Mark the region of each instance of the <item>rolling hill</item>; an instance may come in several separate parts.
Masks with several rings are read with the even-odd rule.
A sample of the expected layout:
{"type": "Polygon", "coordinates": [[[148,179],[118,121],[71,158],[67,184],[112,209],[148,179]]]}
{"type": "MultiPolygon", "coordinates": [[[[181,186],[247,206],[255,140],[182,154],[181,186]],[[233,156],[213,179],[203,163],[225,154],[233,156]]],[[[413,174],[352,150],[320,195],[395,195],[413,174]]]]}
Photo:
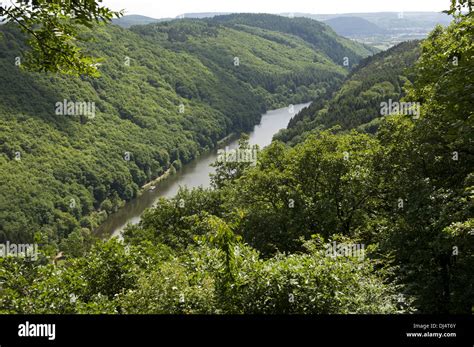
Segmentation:
{"type": "Polygon", "coordinates": [[[158,22],[162,21],[171,20],[171,18],[162,19],[158,19],[140,15],[125,15],[125,16],[118,18],[112,19],[112,23],[122,27],[125,28],[130,28],[131,26],[138,25],[144,25],[158,22]]]}
{"type": "Polygon", "coordinates": [[[15,26],[5,25],[0,28],[4,38],[0,42],[0,70],[1,74],[0,127],[0,240],[31,242],[36,232],[51,240],[59,240],[75,230],[96,228],[107,215],[138,194],[142,185],[169,170],[176,170],[232,132],[246,131],[259,122],[261,113],[268,109],[314,99],[337,86],[348,73],[347,67],[342,66],[342,58],[347,55],[354,64],[373,52],[366,47],[338,36],[327,26],[308,19],[298,19],[290,23],[287,18],[267,15],[234,15],[202,20],[180,20],[133,27],[131,31],[115,25],[83,31],[82,36],[92,38],[85,47],[91,55],[103,57],[100,78],[74,77],[25,72],[14,64],[25,48],[22,36],[15,26]],[[93,106],[93,115],[73,111],[83,104],[93,106]],[[73,104],[72,112],[58,112],[57,103],[73,104]]]}
{"type": "Polygon", "coordinates": [[[336,90],[330,92],[294,117],[287,128],[276,135],[277,139],[294,144],[301,141],[311,133],[337,126],[342,130],[353,129],[357,128],[363,131],[374,132],[377,128],[381,113],[380,103],[390,100],[397,102],[404,96],[403,85],[412,79],[409,68],[413,66],[419,54],[419,41],[412,41],[403,43],[368,58],[361,62],[349,75],[342,85],[336,90]]]}
{"type": "Polygon", "coordinates": [[[382,35],[387,33],[386,30],[381,28],[375,24],[370,22],[369,21],[359,17],[337,17],[326,20],[324,23],[328,25],[339,35],[348,37],[364,35],[382,35]]]}

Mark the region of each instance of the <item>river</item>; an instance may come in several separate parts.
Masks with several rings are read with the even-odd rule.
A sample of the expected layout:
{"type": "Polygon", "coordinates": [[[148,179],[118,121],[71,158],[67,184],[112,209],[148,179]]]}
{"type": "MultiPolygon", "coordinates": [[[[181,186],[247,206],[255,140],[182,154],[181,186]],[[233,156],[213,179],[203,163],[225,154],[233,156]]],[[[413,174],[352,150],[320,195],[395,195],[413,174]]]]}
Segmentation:
{"type": "MultiPolygon", "coordinates": [[[[221,146],[203,154],[189,163],[185,165],[177,173],[158,183],[155,189],[146,191],[138,197],[126,203],[125,206],[115,213],[110,215],[104,223],[99,227],[98,234],[104,237],[113,236],[120,236],[121,233],[128,224],[136,224],[140,221],[140,217],[145,210],[153,206],[160,197],[173,197],[178,191],[181,185],[190,188],[202,186],[206,188],[210,186],[210,179],[209,175],[214,172],[214,168],[209,165],[217,160],[217,149],[227,147],[232,150],[238,146],[238,138],[221,146]]],[[[251,145],[257,144],[262,148],[270,144],[274,135],[281,129],[286,128],[290,119],[303,108],[309,105],[309,102],[304,104],[298,104],[293,106],[293,111],[288,107],[269,111],[263,115],[260,124],[255,126],[253,131],[249,134],[250,138],[249,141],[251,145]]]]}

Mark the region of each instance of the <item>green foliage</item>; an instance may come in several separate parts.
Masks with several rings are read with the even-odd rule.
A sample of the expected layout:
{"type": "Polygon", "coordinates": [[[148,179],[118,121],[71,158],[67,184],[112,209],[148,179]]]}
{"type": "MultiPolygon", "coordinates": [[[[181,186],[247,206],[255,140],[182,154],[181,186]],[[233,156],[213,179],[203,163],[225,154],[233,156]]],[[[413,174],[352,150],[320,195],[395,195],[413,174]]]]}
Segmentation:
{"type": "Polygon", "coordinates": [[[451,5],[449,10],[443,12],[453,15],[464,16],[466,12],[471,15],[473,8],[473,6],[472,1],[468,0],[451,0],[451,5]]]}
{"type": "MultiPolygon", "coordinates": [[[[286,17],[259,15],[246,23],[246,14],[236,16],[244,21],[246,25],[237,25],[227,16],[204,20],[179,20],[144,26],[136,26],[131,29],[141,34],[152,43],[160,42],[163,46],[174,50],[187,52],[197,57],[222,80],[227,80],[229,74],[246,83],[247,87],[253,90],[254,94],[264,98],[266,107],[276,108],[286,106],[290,103],[298,103],[306,101],[322,91],[336,84],[346,73],[340,61],[330,56],[332,50],[327,47],[322,49],[299,37],[295,32],[278,28],[278,23],[286,21],[286,17]],[[275,28],[269,29],[262,26],[262,18],[275,23],[275,28]]],[[[324,29],[315,23],[316,28],[312,27],[312,40],[323,39],[326,45],[340,45],[336,34],[327,38],[324,29]]],[[[343,40],[349,47],[344,47],[344,54],[349,54],[358,60],[370,54],[370,50],[364,50],[358,45],[354,46],[343,40]]],[[[181,95],[196,97],[197,91],[179,85],[181,95]]],[[[212,93],[200,89],[205,87],[200,85],[199,96],[212,97],[212,93]]],[[[303,30],[303,23],[295,23],[295,27],[303,30]]]]}
{"type": "Polygon", "coordinates": [[[338,90],[330,90],[319,99],[292,119],[287,129],[280,132],[275,138],[293,144],[300,142],[306,138],[310,133],[338,126],[345,130],[358,128],[369,133],[375,133],[380,123],[381,113],[381,103],[386,102],[390,99],[394,102],[398,102],[405,95],[403,87],[413,79],[413,72],[409,72],[419,55],[419,41],[412,41],[402,43],[386,51],[377,54],[361,61],[355,69],[350,72],[343,84],[338,90]]]}
{"type": "Polygon", "coordinates": [[[291,18],[281,17],[268,14],[232,14],[224,16],[218,16],[212,19],[211,21],[235,27],[242,26],[249,26],[258,27],[266,30],[280,32],[290,34],[298,37],[313,46],[316,51],[322,52],[339,65],[343,65],[343,59],[346,57],[355,64],[359,61],[361,57],[366,57],[376,52],[376,49],[356,43],[350,40],[337,36],[331,28],[323,23],[306,18],[301,17],[291,18]]]}
{"type": "MultiPolygon", "coordinates": [[[[242,176],[245,170],[249,168],[253,164],[250,162],[241,162],[236,160],[234,161],[227,161],[227,155],[225,151],[217,160],[215,163],[211,164],[215,169],[215,173],[211,174],[211,185],[215,188],[222,188],[224,185],[233,183],[234,181],[242,176]]],[[[239,140],[238,151],[248,151],[245,153],[255,153],[255,156],[258,156],[258,146],[249,146],[249,136],[246,134],[242,134],[239,140]]]]}
{"type": "MultiPolygon", "coordinates": [[[[334,62],[351,47],[345,42],[326,53],[326,40],[334,34],[324,26],[303,20],[276,20],[275,16],[236,15],[201,21],[187,20],[133,28],[133,32],[115,28],[97,32],[105,41],[123,36],[124,47],[106,47],[116,70],[106,67],[102,80],[57,79],[91,94],[103,108],[96,127],[56,120],[45,113],[28,117],[9,112],[1,125],[2,201],[2,237],[26,238],[22,229],[31,225],[29,237],[41,245],[38,260],[0,257],[0,313],[300,314],[395,313],[471,313],[473,308],[473,166],[472,136],[473,12],[458,13],[462,1],[452,1],[457,20],[447,28],[436,28],[418,51],[418,43],[407,43],[361,63],[331,99],[318,101],[294,121],[289,138],[294,146],[277,141],[259,153],[256,166],[217,163],[213,189],[181,190],[173,199],[163,199],[145,213],[139,225],[128,227],[122,241],[93,242],[85,226],[101,218],[83,219],[85,214],[101,207],[106,215],[123,199],[131,198],[146,180],[170,167],[177,168],[205,148],[211,148],[221,136],[254,124],[262,107],[289,100],[283,90],[293,83],[329,98],[337,85],[320,79],[314,86],[297,77],[311,70],[308,58],[327,64],[325,79],[345,75],[334,62]],[[379,119],[371,112],[367,117],[357,112],[373,111],[375,104],[359,105],[358,99],[379,102],[381,95],[421,102],[420,118],[395,115],[379,119]],[[119,69],[120,57],[130,47],[138,47],[142,65],[129,76],[119,69]],[[132,100],[142,90],[161,101],[142,113],[138,103],[121,104],[120,97],[132,100]],[[327,248],[334,243],[366,245],[363,254],[336,254],[327,248]],[[182,102],[204,117],[203,123],[170,110],[182,102]],[[132,82],[133,89],[110,82],[119,77],[132,82]],[[122,163],[123,148],[131,148],[132,161],[122,163]],[[65,260],[51,261],[59,248],[68,254],[65,260]],[[421,54],[410,75],[401,71],[421,54]],[[288,53],[299,46],[293,65],[289,64],[288,53]],[[238,109],[252,110],[246,117],[231,115],[238,109]],[[242,57],[240,71],[231,63],[235,55],[242,57]],[[19,147],[23,154],[21,160],[13,160],[19,147]],[[161,112],[159,118],[146,115],[153,110],[161,112]],[[161,57],[159,65],[144,57],[161,57]],[[278,57],[269,53],[276,47],[282,51],[278,57]],[[72,197],[78,210],[70,210],[72,197]],[[167,138],[159,142],[156,131],[167,138]],[[25,203],[29,193],[35,203],[25,203]],[[146,81],[151,85],[144,87],[136,81],[146,81]],[[355,109],[356,116],[343,119],[355,109]],[[145,45],[154,41],[159,49],[145,45]],[[233,92],[237,98],[226,100],[233,92]],[[382,87],[388,94],[376,92],[382,87]]],[[[12,93],[1,106],[7,111],[22,100],[12,93]]],[[[28,76],[20,73],[6,79],[11,87],[28,76]]],[[[14,36],[16,31],[8,27],[1,29],[14,36]]],[[[240,146],[248,149],[245,137],[240,146]]],[[[48,105],[44,98],[38,105],[48,105]]]]}
{"type": "MultiPolygon", "coordinates": [[[[257,20],[244,26],[221,23],[217,20],[182,20],[137,27],[127,30],[114,26],[79,29],[82,37],[95,39],[86,41],[85,46],[90,53],[105,58],[99,67],[101,78],[29,73],[15,67],[16,60],[26,48],[23,35],[12,23],[0,26],[3,38],[0,42],[0,64],[2,99],[0,103],[0,218],[0,241],[30,242],[37,231],[56,235],[58,244],[72,232],[77,236],[84,227],[92,231],[126,201],[136,197],[143,185],[170,170],[178,169],[204,151],[214,147],[218,141],[230,133],[247,131],[260,120],[260,115],[267,109],[309,100],[338,84],[348,72],[329,56],[331,42],[358,60],[370,53],[361,46],[327,33],[317,24],[311,30],[311,40],[316,42],[319,36],[324,37],[325,49],[320,50],[290,31],[262,29],[257,20]],[[95,103],[94,116],[56,114],[56,104],[65,101],[95,103]],[[240,66],[234,66],[235,56],[240,57],[240,66]],[[187,39],[175,40],[173,35],[187,39]]],[[[271,16],[272,21],[287,21],[283,17],[271,16]]]]}
{"type": "Polygon", "coordinates": [[[65,238],[60,242],[59,249],[69,256],[74,257],[79,257],[84,256],[93,244],[93,237],[89,229],[85,228],[80,230],[76,230],[72,232],[65,238]]]}
{"type": "Polygon", "coordinates": [[[403,312],[396,302],[397,287],[383,283],[386,275],[381,271],[374,272],[374,262],[357,258],[328,257],[319,237],[307,243],[305,253],[285,256],[281,254],[266,260],[261,259],[256,251],[238,241],[229,242],[234,236],[224,221],[210,216],[206,223],[210,234],[181,255],[172,254],[166,247],[143,242],[138,246],[126,246],[116,241],[98,244],[82,259],[62,261],[57,267],[50,264],[29,263],[13,258],[0,258],[2,287],[0,293],[1,313],[78,313],[199,314],[310,313],[388,313],[403,312]],[[229,251],[233,254],[233,277],[227,277],[229,251]]]}
{"type": "MultiPolygon", "coordinates": [[[[353,312],[351,298],[365,292],[363,279],[346,278],[342,283],[351,283],[357,290],[357,294],[343,295],[338,302],[337,290],[347,294],[345,287],[339,287],[332,281],[324,285],[323,279],[330,279],[334,270],[314,279],[308,269],[319,268],[312,261],[315,246],[308,250],[304,243],[315,233],[321,234],[321,242],[329,242],[342,234],[350,240],[376,247],[368,256],[376,260],[376,271],[389,267],[388,275],[399,297],[399,308],[410,309],[412,303],[418,312],[445,313],[471,313],[473,300],[472,243],[473,184],[472,165],[472,100],[470,96],[472,61],[472,15],[465,15],[446,29],[437,28],[421,46],[421,55],[412,72],[404,100],[421,102],[421,113],[418,119],[401,115],[386,117],[378,121],[376,134],[316,132],[292,148],[276,142],[260,153],[256,167],[243,168],[238,176],[222,180],[216,188],[221,194],[222,209],[202,207],[198,220],[202,220],[203,211],[217,216],[215,228],[226,235],[232,231],[252,247],[246,251],[238,244],[230,254],[227,242],[220,244],[217,279],[226,278],[227,290],[217,291],[215,302],[226,302],[225,311],[234,313],[353,312]],[[288,295],[295,292],[298,305],[290,305],[288,295]],[[232,255],[232,267],[226,266],[226,254],[232,255]],[[220,277],[225,273],[238,274],[234,276],[220,277]],[[295,283],[311,283],[300,288],[295,283]],[[327,287],[318,293],[319,284],[327,287]]],[[[367,67],[397,63],[394,54],[412,59],[417,45],[413,44],[411,51],[401,46],[367,63],[367,67]]],[[[373,312],[384,307],[393,313],[394,304],[377,302],[374,306],[359,304],[367,298],[357,299],[362,312],[373,312]]],[[[347,81],[340,91],[358,88],[358,80],[347,81]]],[[[377,84],[389,87],[390,74],[377,79],[377,84]]],[[[371,97],[371,88],[362,90],[363,97],[371,97]]],[[[361,122],[344,125],[345,129],[359,126],[361,122]]],[[[378,287],[379,293],[391,289],[378,287]]],[[[345,277],[344,270],[336,276],[345,277]]]]}
{"type": "Polygon", "coordinates": [[[24,66],[29,70],[47,72],[58,72],[73,75],[89,74],[94,76],[98,76],[97,66],[98,60],[84,54],[76,42],[85,39],[80,36],[80,26],[92,28],[93,24],[103,24],[115,17],[121,16],[123,12],[113,12],[108,8],[99,5],[100,1],[90,0],[72,0],[64,1],[36,0],[12,1],[10,6],[0,6],[0,17],[2,22],[15,22],[27,36],[30,50],[24,54],[26,60],[24,66]]]}
{"type": "Polygon", "coordinates": [[[180,189],[175,197],[171,199],[160,199],[157,203],[155,208],[146,210],[143,215],[139,225],[128,227],[124,233],[125,239],[132,244],[138,244],[144,240],[148,240],[167,245],[177,250],[184,250],[190,244],[195,243],[195,236],[203,234],[197,227],[196,223],[203,219],[206,212],[217,216],[223,213],[222,202],[223,204],[221,191],[205,190],[201,188],[192,190],[184,189],[180,189]]]}
{"type": "Polygon", "coordinates": [[[301,249],[300,236],[308,237],[312,234],[319,233],[327,237],[334,233],[341,233],[347,235],[369,237],[371,224],[374,217],[370,213],[379,202],[380,187],[382,180],[378,164],[382,152],[376,140],[367,135],[353,133],[339,136],[335,136],[329,132],[323,132],[315,136],[311,137],[295,148],[286,148],[280,143],[276,142],[263,152],[256,167],[248,169],[241,178],[229,190],[226,207],[240,209],[244,215],[239,229],[245,240],[265,254],[281,251],[293,251],[301,249]]]}
{"type": "Polygon", "coordinates": [[[238,293],[240,300],[238,309],[245,313],[284,314],[366,314],[403,312],[397,307],[396,298],[397,287],[384,285],[379,274],[375,275],[373,262],[352,257],[345,258],[333,257],[328,257],[322,245],[322,238],[315,237],[313,241],[309,241],[305,245],[309,252],[303,254],[279,255],[264,262],[260,261],[255,264],[251,271],[240,273],[241,291],[238,293]]]}
{"type": "Polygon", "coordinates": [[[132,314],[208,314],[217,313],[214,295],[214,281],[212,275],[208,271],[205,261],[202,256],[185,262],[179,259],[175,259],[169,262],[165,262],[153,268],[151,272],[141,274],[137,284],[137,289],[131,290],[125,293],[118,299],[117,304],[120,306],[123,313],[132,314]]]}
{"type": "Polygon", "coordinates": [[[7,313],[46,314],[53,313],[78,313],[89,314],[120,313],[121,308],[114,302],[119,294],[135,288],[140,274],[147,269],[169,258],[171,253],[168,248],[160,245],[152,246],[147,241],[138,246],[125,246],[116,240],[111,240],[107,242],[99,242],[81,258],[67,258],[54,264],[41,255],[37,261],[30,261],[12,257],[0,258],[0,313],[7,313]]]}
{"type": "Polygon", "coordinates": [[[420,119],[407,128],[407,120],[395,119],[380,135],[384,145],[388,149],[386,158],[389,181],[394,200],[396,196],[405,200],[405,207],[397,212],[392,210],[389,230],[383,237],[383,247],[396,255],[397,261],[401,266],[401,276],[405,282],[411,284],[410,291],[417,294],[419,307],[425,312],[471,312],[474,294],[472,284],[465,280],[473,277],[472,266],[469,270],[472,248],[466,227],[470,225],[474,209],[472,201],[473,171],[473,146],[472,141],[473,125],[472,74],[474,67],[472,59],[473,53],[473,17],[471,12],[445,29],[436,28],[422,46],[422,54],[416,65],[416,78],[406,97],[422,102],[420,119]]]}

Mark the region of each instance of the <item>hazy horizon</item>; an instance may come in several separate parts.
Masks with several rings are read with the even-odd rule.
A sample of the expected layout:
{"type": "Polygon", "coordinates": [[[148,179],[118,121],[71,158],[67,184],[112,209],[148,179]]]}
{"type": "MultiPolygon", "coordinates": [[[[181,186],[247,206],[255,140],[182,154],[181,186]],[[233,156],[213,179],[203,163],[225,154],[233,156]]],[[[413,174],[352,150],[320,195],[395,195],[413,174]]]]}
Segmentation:
{"type": "Polygon", "coordinates": [[[146,0],[136,0],[131,4],[126,0],[104,0],[103,4],[114,10],[125,10],[125,15],[140,15],[153,18],[174,18],[184,14],[195,13],[218,13],[222,12],[229,13],[268,13],[272,14],[293,13],[304,13],[320,15],[333,14],[371,13],[384,12],[441,12],[449,7],[449,0],[418,0],[416,3],[411,0],[400,0],[396,3],[384,3],[379,1],[369,0],[365,0],[356,2],[349,0],[343,0],[329,3],[321,1],[295,0],[290,3],[281,0],[277,0],[272,2],[259,2],[248,0],[242,0],[238,2],[226,3],[220,2],[216,0],[207,0],[193,1],[185,0],[163,4],[158,1],[146,0]]]}
{"type": "MultiPolygon", "coordinates": [[[[249,12],[243,11],[241,12],[188,12],[180,14],[176,16],[166,17],[156,17],[148,15],[137,13],[124,13],[124,16],[141,16],[154,19],[164,19],[169,18],[176,19],[183,15],[187,15],[194,14],[192,15],[203,14],[222,14],[220,13],[229,14],[243,14],[247,13],[260,14],[264,13],[268,14],[279,15],[286,15],[290,13],[286,12],[277,13],[263,12],[249,12]]],[[[302,14],[317,15],[325,16],[336,15],[347,15],[351,14],[356,15],[366,14],[389,13],[400,13],[395,11],[378,11],[376,12],[354,12],[332,13],[321,13],[299,12],[292,12],[296,15],[302,14]]],[[[415,13],[442,13],[442,11],[402,11],[406,14],[415,13]]]]}

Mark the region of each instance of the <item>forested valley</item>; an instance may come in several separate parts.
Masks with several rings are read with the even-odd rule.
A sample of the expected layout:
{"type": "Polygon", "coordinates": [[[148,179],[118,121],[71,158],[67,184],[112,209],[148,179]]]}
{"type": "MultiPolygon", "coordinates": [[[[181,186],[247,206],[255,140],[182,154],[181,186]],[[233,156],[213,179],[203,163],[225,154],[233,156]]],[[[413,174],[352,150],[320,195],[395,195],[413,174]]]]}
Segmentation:
{"type": "MultiPolygon", "coordinates": [[[[15,67],[15,58],[23,48],[21,34],[13,25],[1,26],[0,55],[1,84],[0,119],[0,241],[35,242],[41,246],[39,259],[0,258],[0,313],[224,314],[472,313],[474,308],[473,132],[474,72],[474,19],[472,12],[458,13],[449,28],[436,27],[426,40],[404,43],[382,52],[337,36],[329,27],[314,20],[266,15],[228,15],[210,19],[170,21],[124,29],[113,26],[83,32],[96,39],[86,47],[105,59],[99,69],[102,77],[75,77],[26,72],[15,67]],[[138,225],[127,227],[123,239],[97,240],[92,233],[104,217],[138,194],[142,185],[172,168],[176,170],[232,132],[246,132],[257,123],[264,110],[312,100],[312,105],[296,115],[270,146],[258,152],[257,166],[246,163],[217,163],[211,189],[182,189],[173,199],[161,199],[156,206],[147,210],[138,225]],[[93,117],[57,117],[54,104],[63,100],[94,100],[98,113],[93,117]],[[419,112],[381,114],[381,103],[390,101],[419,104],[419,112]],[[327,248],[332,245],[361,245],[365,252],[341,257],[327,248]],[[66,259],[51,261],[60,250],[66,259]]],[[[240,145],[243,150],[250,146],[243,135],[240,145]]]]}
{"type": "Polygon", "coordinates": [[[187,20],[123,29],[116,26],[100,27],[85,31],[89,51],[104,59],[99,68],[101,78],[86,76],[72,77],[58,74],[28,73],[20,69],[22,50],[26,49],[20,31],[13,25],[0,26],[4,38],[0,42],[1,96],[0,145],[1,174],[0,211],[0,241],[31,242],[37,233],[50,241],[57,242],[84,229],[94,230],[106,216],[137,195],[142,185],[167,171],[178,169],[230,133],[247,131],[259,122],[261,113],[265,110],[313,100],[339,84],[349,71],[342,63],[345,56],[353,64],[373,53],[372,49],[339,37],[328,27],[315,21],[302,19],[293,21],[279,16],[264,16],[274,28],[266,29],[258,15],[242,15],[227,24],[224,20],[187,20]],[[56,104],[66,102],[94,102],[94,114],[57,116],[56,104]],[[236,22],[242,16],[242,24],[236,22]]]}

